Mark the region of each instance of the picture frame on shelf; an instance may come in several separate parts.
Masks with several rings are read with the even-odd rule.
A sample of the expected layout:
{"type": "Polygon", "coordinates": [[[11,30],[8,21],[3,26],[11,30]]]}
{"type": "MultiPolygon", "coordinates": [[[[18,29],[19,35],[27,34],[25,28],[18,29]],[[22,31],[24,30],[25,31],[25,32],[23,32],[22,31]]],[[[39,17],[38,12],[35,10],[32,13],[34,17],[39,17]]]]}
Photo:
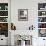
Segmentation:
{"type": "Polygon", "coordinates": [[[38,16],[46,16],[46,11],[38,11],[38,16]]]}
{"type": "Polygon", "coordinates": [[[46,17],[38,17],[38,22],[46,22],[46,17]]]}
{"type": "Polygon", "coordinates": [[[0,11],[0,16],[8,16],[8,11],[0,11]]]}
{"type": "Polygon", "coordinates": [[[46,3],[38,3],[38,10],[46,10],[46,3]]]}
{"type": "Polygon", "coordinates": [[[0,17],[0,22],[8,22],[8,17],[0,17]]]}
{"type": "Polygon", "coordinates": [[[39,34],[38,32],[39,37],[46,37],[46,29],[39,29],[39,34]]]}
{"type": "Polygon", "coordinates": [[[38,23],[38,28],[46,28],[46,23],[38,23]]]}
{"type": "Polygon", "coordinates": [[[8,10],[8,3],[0,3],[0,10],[8,10]]]}
{"type": "Polygon", "coordinates": [[[18,21],[28,21],[28,9],[18,9],[18,21]]]}

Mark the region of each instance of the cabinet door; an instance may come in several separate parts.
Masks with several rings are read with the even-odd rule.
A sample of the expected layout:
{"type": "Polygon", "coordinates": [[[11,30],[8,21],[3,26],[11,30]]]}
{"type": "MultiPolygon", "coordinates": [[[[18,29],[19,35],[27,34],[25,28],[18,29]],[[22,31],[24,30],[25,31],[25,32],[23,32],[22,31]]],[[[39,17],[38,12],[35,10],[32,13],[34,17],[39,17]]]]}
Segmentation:
{"type": "Polygon", "coordinates": [[[46,46],[46,38],[42,37],[38,38],[38,46],[46,46]]]}

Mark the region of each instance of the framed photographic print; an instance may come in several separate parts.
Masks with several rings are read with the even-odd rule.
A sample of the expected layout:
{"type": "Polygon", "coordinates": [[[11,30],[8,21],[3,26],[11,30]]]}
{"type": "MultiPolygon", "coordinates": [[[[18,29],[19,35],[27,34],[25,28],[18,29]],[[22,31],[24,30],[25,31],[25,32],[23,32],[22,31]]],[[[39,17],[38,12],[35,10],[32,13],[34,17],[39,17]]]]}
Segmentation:
{"type": "Polygon", "coordinates": [[[28,21],[28,9],[18,9],[18,21],[28,21]]]}

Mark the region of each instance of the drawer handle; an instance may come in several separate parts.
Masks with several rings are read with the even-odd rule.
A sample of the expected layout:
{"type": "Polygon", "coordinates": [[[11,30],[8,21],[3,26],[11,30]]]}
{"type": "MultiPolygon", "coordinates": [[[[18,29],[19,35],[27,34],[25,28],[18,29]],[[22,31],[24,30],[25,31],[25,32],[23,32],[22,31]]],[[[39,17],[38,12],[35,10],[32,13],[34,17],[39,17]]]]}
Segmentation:
{"type": "Polygon", "coordinates": [[[2,38],[1,40],[3,40],[2,38]]]}

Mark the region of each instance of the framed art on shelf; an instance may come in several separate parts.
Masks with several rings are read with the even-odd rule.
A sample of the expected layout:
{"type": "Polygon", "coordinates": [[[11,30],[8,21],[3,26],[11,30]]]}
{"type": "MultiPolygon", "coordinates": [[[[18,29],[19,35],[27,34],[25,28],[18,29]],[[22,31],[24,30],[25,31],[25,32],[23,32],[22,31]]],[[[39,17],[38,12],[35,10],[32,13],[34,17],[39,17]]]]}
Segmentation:
{"type": "Polygon", "coordinates": [[[46,37],[46,29],[39,29],[39,37],[46,37]]]}

